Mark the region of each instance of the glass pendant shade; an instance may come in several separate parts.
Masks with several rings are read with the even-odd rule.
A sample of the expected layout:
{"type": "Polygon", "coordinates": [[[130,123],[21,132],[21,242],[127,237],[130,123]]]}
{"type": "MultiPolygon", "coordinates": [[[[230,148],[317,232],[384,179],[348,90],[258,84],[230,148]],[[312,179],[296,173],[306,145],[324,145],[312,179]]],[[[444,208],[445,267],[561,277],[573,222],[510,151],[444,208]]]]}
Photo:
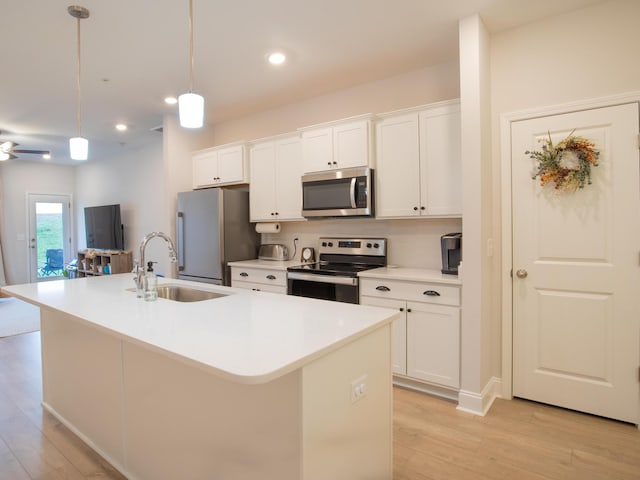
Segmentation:
{"type": "Polygon", "coordinates": [[[190,92],[179,96],[178,100],[179,112],[179,121],[182,128],[200,128],[203,126],[204,116],[204,98],[200,95],[190,92]]]}
{"type": "Polygon", "coordinates": [[[69,139],[70,153],[70,157],[74,160],[87,160],[88,156],[88,139],[81,137],[74,137],[69,139]]]}

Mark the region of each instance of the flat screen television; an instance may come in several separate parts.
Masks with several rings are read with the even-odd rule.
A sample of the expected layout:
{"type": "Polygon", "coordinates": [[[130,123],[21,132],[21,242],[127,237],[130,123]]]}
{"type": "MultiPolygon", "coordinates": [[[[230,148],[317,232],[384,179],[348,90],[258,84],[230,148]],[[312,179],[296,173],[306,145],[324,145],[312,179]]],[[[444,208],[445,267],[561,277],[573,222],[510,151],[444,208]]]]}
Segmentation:
{"type": "Polygon", "coordinates": [[[84,211],[87,248],[103,249],[110,250],[124,250],[124,241],[123,226],[121,222],[120,204],[99,206],[85,207],[84,211]]]}

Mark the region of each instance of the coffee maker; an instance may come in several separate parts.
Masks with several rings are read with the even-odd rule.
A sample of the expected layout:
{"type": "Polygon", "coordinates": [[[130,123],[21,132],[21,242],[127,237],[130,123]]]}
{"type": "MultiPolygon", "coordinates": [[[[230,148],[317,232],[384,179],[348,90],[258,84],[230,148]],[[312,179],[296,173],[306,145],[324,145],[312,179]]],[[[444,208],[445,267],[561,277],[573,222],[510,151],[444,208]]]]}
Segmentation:
{"type": "Polygon", "coordinates": [[[442,268],[441,272],[444,274],[451,274],[458,275],[458,269],[461,259],[462,233],[449,233],[441,236],[442,268]]]}

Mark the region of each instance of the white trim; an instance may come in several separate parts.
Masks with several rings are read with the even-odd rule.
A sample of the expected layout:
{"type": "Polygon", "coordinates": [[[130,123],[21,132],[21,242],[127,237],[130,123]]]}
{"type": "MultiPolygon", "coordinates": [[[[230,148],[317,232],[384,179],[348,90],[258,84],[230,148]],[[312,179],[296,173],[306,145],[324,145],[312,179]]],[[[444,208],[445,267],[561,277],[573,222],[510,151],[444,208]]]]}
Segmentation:
{"type": "Polygon", "coordinates": [[[460,390],[458,398],[459,402],[456,410],[458,410],[481,416],[484,416],[489,410],[496,398],[501,397],[500,393],[502,389],[502,380],[496,377],[492,377],[487,383],[480,394],[472,392],[460,390]]]}
{"type": "Polygon", "coordinates": [[[77,436],[95,452],[108,462],[113,468],[130,480],[136,480],[140,478],[128,471],[123,464],[96,444],[73,424],[46,402],[43,401],[40,405],[72,432],[77,436]]]}
{"type": "Polygon", "coordinates": [[[426,383],[403,376],[393,374],[393,382],[394,386],[400,387],[447,399],[458,403],[458,390],[426,383]]]}
{"type": "Polygon", "coordinates": [[[512,285],[511,277],[512,263],[512,248],[511,167],[511,123],[518,121],[591,109],[607,107],[636,102],[640,102],[640,91],[625,93],[571,102],[563,104],[535,108],[527,110],[500,114],[500,139],[502,182],[501,198],[502,204],[501,214],[502,218],[501,232],[502,244],[501,254],[502,264],[502,350],[501,354],[502,362],[502,398],[512,399],[513,350],[512,285]]]}

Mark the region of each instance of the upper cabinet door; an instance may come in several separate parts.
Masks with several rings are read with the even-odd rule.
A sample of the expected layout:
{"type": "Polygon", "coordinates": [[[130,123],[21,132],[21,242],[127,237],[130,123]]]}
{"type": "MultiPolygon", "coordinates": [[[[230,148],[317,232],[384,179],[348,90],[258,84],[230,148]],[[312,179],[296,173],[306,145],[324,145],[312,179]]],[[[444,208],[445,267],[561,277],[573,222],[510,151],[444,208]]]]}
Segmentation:
{"type": "Polygon", "coordinates": [[[377,168],[376,175],[376,216],[380,218],[420,216],[421,210],[420,191],[419,134],[418,113],[412,113],[386,118],[376,123],[377,168]]]}
{"type": "Polygon", "coordinates": [[[275,221],[276,205],[276,167],[275,154],[276,148],[274,142],[265,142],[265,143],[254,145],[250,151],[250,219],[253,222],[268,221],[275,221]]]}
{"type": "Polygon", "coordinates": [[[333,168],[333,130],[329,127],[302,132],[302,149],[303,169],[305,173],[310,172],[314,172],[327,170],[333,168]]]}
{"type": "Polygon", "coordinates": [[[302,220],[301,161],[301,142],[298,135],[265,141],[251,147],[250,156],[251,177],[250,186],[250,217],[252,222],[291,220],[302,220]]]}
{"type": "Polygon", "coordinates": [[[369,120],[364,120],[338,125],[333,128],[333,159],[332,166],[338,168],[345,168],[369,165],[369,132],[370,124],[369,120]]]}
{"type": "Polygon", "coordinates": [[[192,160],[193,188],[201,188],[214,185],[218,176],[218,155],[216,150],[207,150],[194,153],[192,160]]]}
{"type": "Polygon", "coordinates": [[[302,220],[302,189],[301,185],[302,165],[302,144],[300,138],[296,136],[276,142],[276,156],[277,172],[275,186],[276,205],[277,205],[278,220],[302,220]]]}
{"type": "Polygon", "coordinates": [[[237,145],[235,146],[221,149],[218,153],[218,171],[221,184],[222,183],[228,184],[233,183],[246,183],[245,172],[245,149],[244,145],[237,145]]]}
{"type": "Polygon", "coordinates": [[[422,201],[426,215],[462,215],[461,140],[460,109],[458,104],[450,106],[436,107],[420,113],[420,154],[421,158],[420,177],[422,196],[422,201]]]}

